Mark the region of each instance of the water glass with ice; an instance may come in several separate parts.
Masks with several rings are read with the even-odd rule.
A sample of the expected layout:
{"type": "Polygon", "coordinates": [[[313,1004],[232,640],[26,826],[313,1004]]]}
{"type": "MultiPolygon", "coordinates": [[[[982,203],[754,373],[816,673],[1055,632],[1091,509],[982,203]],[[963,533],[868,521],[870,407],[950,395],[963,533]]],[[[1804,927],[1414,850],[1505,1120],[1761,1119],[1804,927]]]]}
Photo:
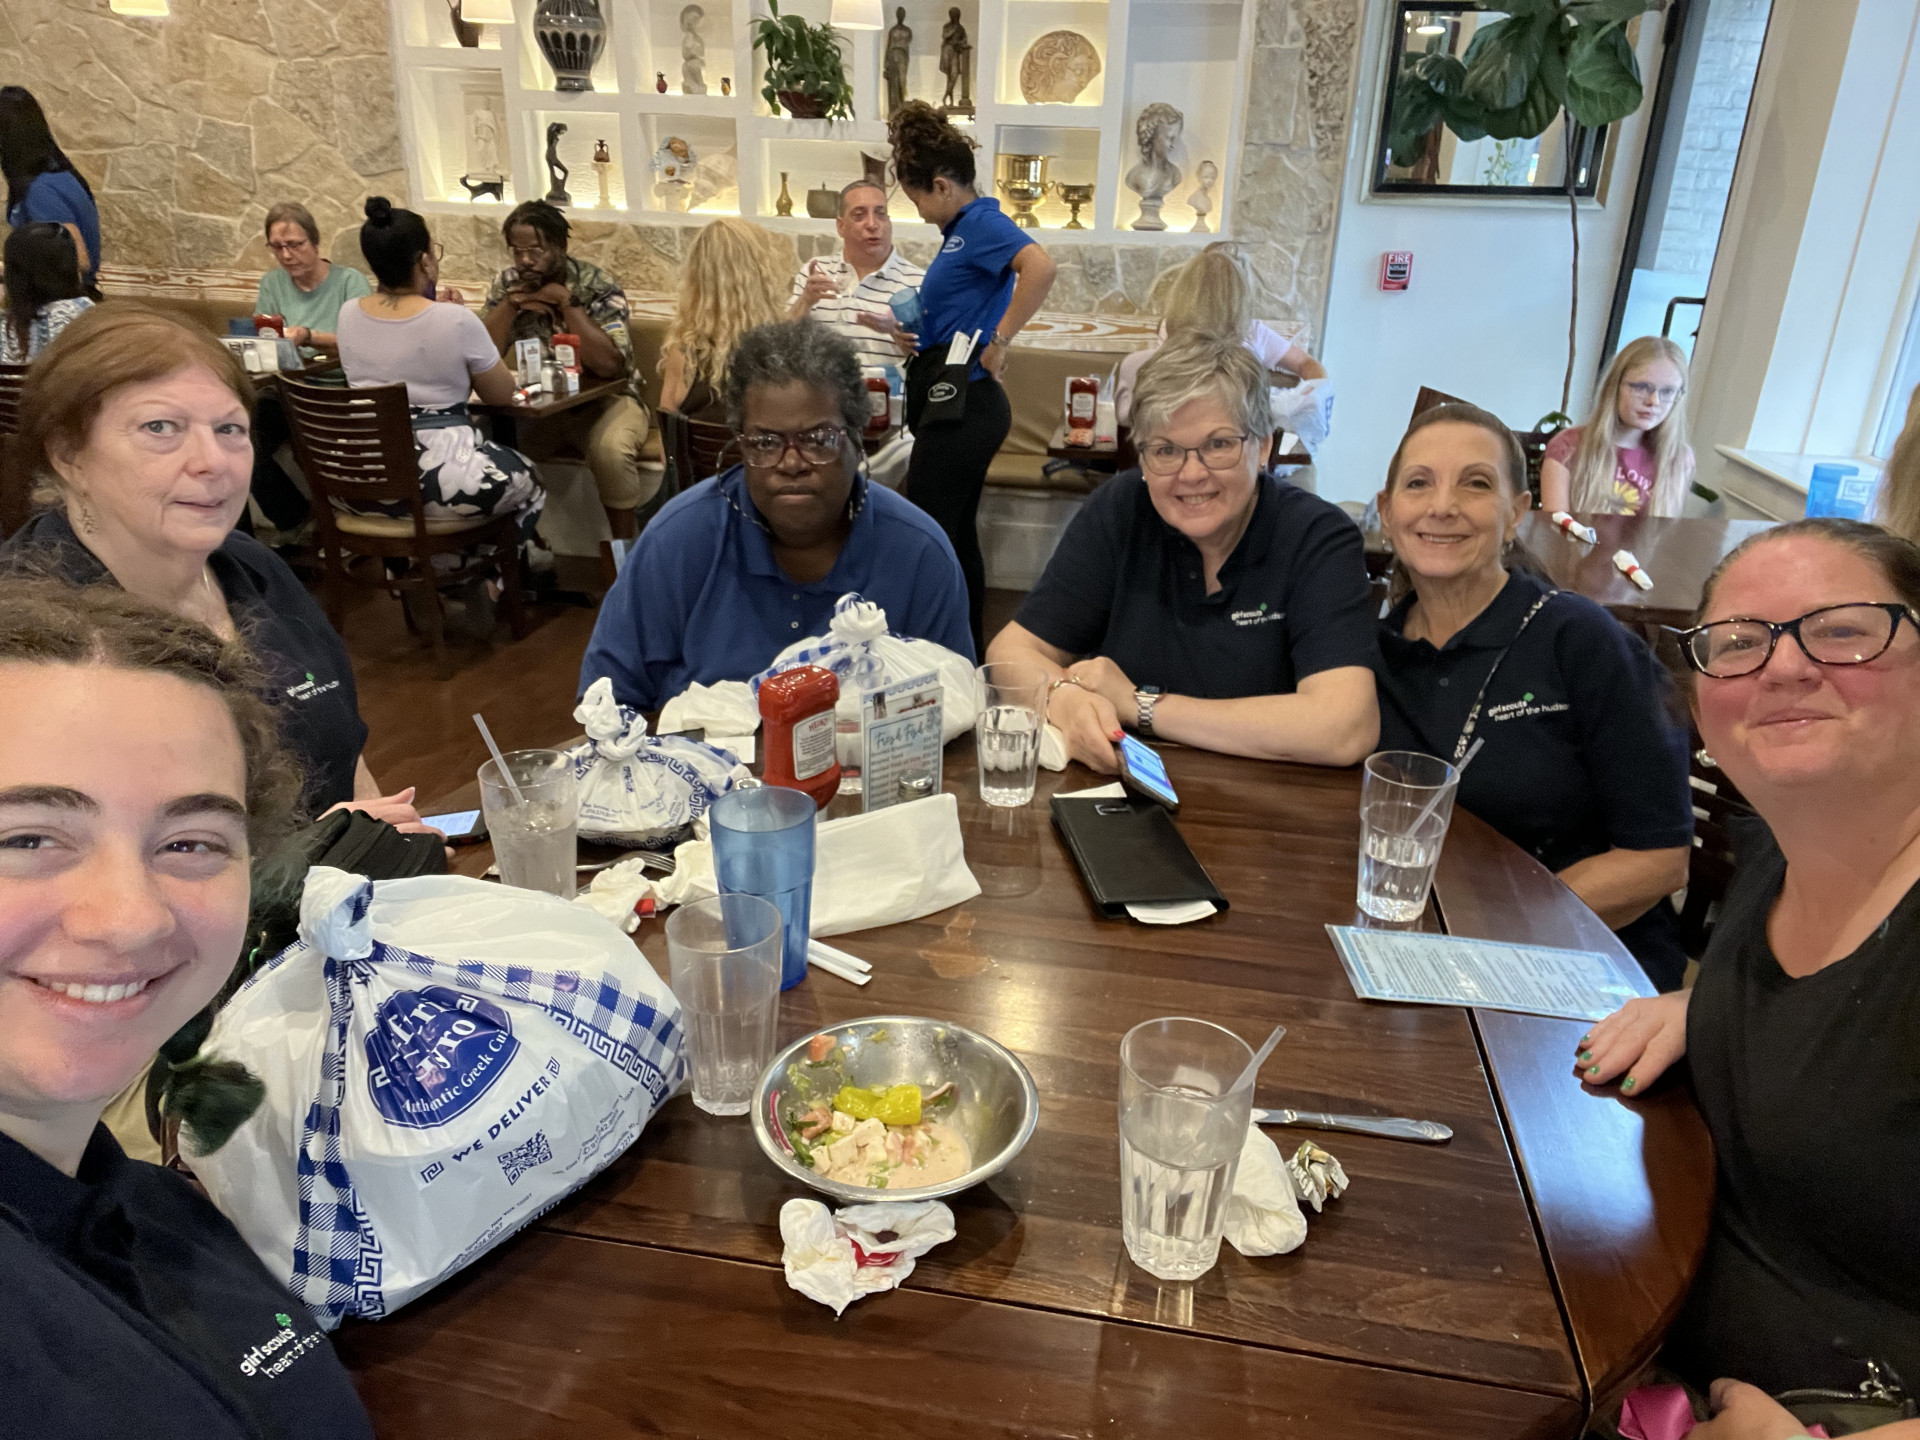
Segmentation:
{"type": "Polygon", "coordinates": [[[806,793],[782,786],[740,785],[721,798],[708,813],[717,882],[721,892],[756,895],[775,904],[783,919],[781,989],[790,988],[806,977],[811,895],[815,863],[816,804],[806,793]]]}
{"type": "Polygon", "coordinates": [[[981,800],[991,806],[1014,807],[1029,804],[1034,794],[1041,738],[1045,726],[1048,677],[1039,667],[1021,662],[994,662],[977,667],[981,704],[975,726],[981,800]]]}
{"type": "Polygon", "coordinates": [[[1362,912],[1376,919],[1401,923],[1417,920],[1424,911],[1450,819],[1459,774],[1455,767],[1435,757],[1415,752],[1390,751],[1373,754],[1364,762],[1357,902],[1362,912]]]}
{"type": "Polygon", "coordinates": [[[502,881],[507,885],[541,891],[571,900],[576,892],[577,783],[567,756],[555,750],[523,750],[502,756],[514,783],[511,788],[503,781],[498,763],[490,758],[478,770],[482,809],[502,881]]]}
{"type": "Polygon", "coordinates": [[[775,1050],[784,922],[779,910],[772,902],[750,894],[723,894],[680,905],[666,920],[672,989],[681,1006],[689,1045],[692,1099],[696,1106],[713,1115],[743,1115],[749,1111],[754,1091],[775,1050]]]}

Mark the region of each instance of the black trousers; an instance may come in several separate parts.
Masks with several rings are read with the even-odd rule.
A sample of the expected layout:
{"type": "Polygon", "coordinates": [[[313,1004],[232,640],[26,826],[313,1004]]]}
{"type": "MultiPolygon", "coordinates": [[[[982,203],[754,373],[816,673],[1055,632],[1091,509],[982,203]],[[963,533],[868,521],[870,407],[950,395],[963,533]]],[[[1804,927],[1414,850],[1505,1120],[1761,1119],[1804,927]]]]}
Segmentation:
{"type": "Polygon", "coordinates": [[[907,376],[906,417],[916,436],[905,484],[906,496],[936,520],[948,537],[958,557],[968,591],[969,619],[977,657],[984,655],[983,617],[984,563],[977,532],[977,511],[990,463],[1011,430],[1011,406],[1003,387],[991,378],[974,378],[967,388],[964,413],[960,422],[920,430],[918,423],[929,390],[944,366],[945,346],[915,356],[907,376]]]}
{"type": "Polygon", "coordinates": [[[309,517],[309,501],[273,457],[291,437],[290,428],[278,396],[269,390],[259,397],[252,428],[252,437],[255,455],[250,492],[269,522],[278,530],[293,531],[309,517]]]}

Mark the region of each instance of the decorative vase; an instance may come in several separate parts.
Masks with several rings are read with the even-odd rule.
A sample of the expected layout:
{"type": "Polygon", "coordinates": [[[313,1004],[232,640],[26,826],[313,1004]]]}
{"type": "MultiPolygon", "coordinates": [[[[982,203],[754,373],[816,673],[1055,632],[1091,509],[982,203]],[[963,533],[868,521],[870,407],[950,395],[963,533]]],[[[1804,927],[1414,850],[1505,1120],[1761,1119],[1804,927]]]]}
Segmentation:
{"type": "Polygon", "coordinates": [[[598,0],[540,0],[534,20],[537,43],[555,74],[555,91],[559,93],[593,91],[592,71],[606,46],[607,25],[598,0]]]}
{"type": "Polygon", "coordinates": [[[461,0],[448,0],[450,20],[459,45],[465,48],[478,48],[481,36],[481,25],[464,19],[461,9],[461,0]]]}
{"type": "Polygon", "coordinates": [[[800,91],[784,90],[776,93],[782,108],[794,119],[822,119],[827,117],[828,102],[821,97],[800,91]]]}
{"type": "Polygon", "coordinates": [[[793,210],[793,202],[788,187],[788,172],[781,172],[781,186],[779,195],[776,201],[776,214],[782,217],[791,217],[793,210]]]}

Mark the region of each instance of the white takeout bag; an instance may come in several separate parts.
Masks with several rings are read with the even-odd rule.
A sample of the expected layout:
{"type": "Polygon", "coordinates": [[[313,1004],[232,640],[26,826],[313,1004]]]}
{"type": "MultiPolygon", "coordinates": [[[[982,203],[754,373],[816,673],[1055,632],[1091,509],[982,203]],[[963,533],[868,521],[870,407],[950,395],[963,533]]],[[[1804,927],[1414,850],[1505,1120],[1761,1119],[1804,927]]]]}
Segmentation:
{"type": "Polygon", "coordinates": [[[625,1150],[685,1076],[680,1004],[631,942],[592,910],[536,892],[447,875],[375,882],[328,867],[314,867],[302,893],[300,941],[262,967],[219,1014],[202,1053],[243,1062],[266,1086],[264,1103],[223,1148],[193,1162],[196,1176],[266,1265],[330,1328],[346,1315],[375,1318],[392,1312],[474,1260],[597,1173],[625,1150]]]}
{"type": "Polygon", "coordinates": [[[652,848],[667,842],[704,814],[711,804],[749,774],[735,753],[676,735],[648,736],[645,717],[615,701],[610,678],[594,680],[573,714],[586,729],[587,740],[566,752],[579,788],[578,834],[608,844],[652,848]]]}
{"type": "Polygon", "coordinates": [[[784,649],[767,670],[752,678],[751,685],[756,697],[761,683],[775,674],[807,664],[831,670],[841,682],[835,719],[852,724],[840,726],[839,761],[858,764],[861,689],[882,688],[932,671],[942,686],[942,744],[973,729],[980,704],[974,664],[965,656],[929,640],[905,638],[890,632],[884,610],[851,591],[837,600],[827,636],[810,637],[784,649]]]}

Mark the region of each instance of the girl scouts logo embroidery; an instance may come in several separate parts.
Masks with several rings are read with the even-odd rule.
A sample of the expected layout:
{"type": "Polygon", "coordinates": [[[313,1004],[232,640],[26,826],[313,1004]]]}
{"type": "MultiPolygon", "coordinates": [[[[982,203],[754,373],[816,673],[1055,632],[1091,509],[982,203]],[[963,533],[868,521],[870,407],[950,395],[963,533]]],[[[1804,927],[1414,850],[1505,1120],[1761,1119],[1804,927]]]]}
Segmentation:
{"type": "Polygon", "coordinates": [[[934,384],[928,391],[928,403],[943,403],[952,399],[957,393],[956,387],[950,382],[941,381],[934,384]]]}
{"type": "Polygon", "coordinates": [[[1231,612],[1230,618],[1237,627],[1246,628],[1285,620],[1285,611],[1270,611],[1268,603],[1263,602],[1257,608],[1231,612]]]}

